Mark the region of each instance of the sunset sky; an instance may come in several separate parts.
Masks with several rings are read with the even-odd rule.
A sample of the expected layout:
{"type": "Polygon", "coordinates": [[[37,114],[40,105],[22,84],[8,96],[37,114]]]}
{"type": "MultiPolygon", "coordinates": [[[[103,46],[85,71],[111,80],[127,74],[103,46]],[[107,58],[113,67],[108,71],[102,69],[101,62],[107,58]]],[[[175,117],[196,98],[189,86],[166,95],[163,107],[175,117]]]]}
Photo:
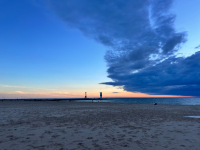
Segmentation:
{"type": "Polygon", "coordinates": [[[200,52],[200,20],[199,16],[200,12],[199,8],[200,4],[200,0],[170,0],[167,2],[161,2],[158,0],[145,0],[141,2],[134,0],[58,0],[0,0],[0,7],[0,98],[59,98],[84,97],[85,91],[90,98],[99,97],[99,92],[103,92],[103,97],[144,97],[189,96],[200,96],[200,52]]]}

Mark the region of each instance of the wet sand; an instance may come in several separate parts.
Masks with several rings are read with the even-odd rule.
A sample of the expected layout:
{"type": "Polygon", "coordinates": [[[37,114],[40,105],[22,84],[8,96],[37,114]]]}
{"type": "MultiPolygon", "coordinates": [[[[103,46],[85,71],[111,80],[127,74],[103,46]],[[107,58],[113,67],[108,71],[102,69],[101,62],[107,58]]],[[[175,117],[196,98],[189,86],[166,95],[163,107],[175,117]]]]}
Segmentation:
{"type": "Polygon", "coordinates": [[[200,116],[200,106],[163,105],[139,104],[125,104],[103,103],[63,102],[65,101],[55,102],[46,102],[42,101],[37,102],[11,101],[4,102],[0,102],[0,149],[15,150],[23,150],[29,149],[44,150],[63,150],[67,149],[94,150],[106,149],[123,150],[131,150],[135,149],[142,150],[148,149],[152,150],[173,149],[183,150],[187,149],[194,150],[199,150],[200,146],[200,118],[183,117],[186,116],[200,116]]]}

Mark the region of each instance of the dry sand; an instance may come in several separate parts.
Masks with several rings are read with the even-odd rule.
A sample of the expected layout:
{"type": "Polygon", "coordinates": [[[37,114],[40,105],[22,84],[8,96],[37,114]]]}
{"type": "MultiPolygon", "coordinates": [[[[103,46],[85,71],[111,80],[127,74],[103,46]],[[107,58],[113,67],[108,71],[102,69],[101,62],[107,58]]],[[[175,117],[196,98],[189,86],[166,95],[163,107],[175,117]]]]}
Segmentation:
{"type": "Polygon", "coordinates": [[[152,150],[173,149],[180,150],[184,149],[193,150],[200,150],[200,119],[196,118],[187,118],[183,116],[200,116],[200,106],[161,105],[139,104],[125,104],[103,103],[94,103],[66,102],[62,101],[58,102],[39,102],[9,101],[0,103],[0,149],[15,150],[37,149],[40,150],[46,149],[51,150],[80,149],[89,149],[93,150],[98,149],[132,150],[135,149],[142,150],[148,149],[152,150]]]}

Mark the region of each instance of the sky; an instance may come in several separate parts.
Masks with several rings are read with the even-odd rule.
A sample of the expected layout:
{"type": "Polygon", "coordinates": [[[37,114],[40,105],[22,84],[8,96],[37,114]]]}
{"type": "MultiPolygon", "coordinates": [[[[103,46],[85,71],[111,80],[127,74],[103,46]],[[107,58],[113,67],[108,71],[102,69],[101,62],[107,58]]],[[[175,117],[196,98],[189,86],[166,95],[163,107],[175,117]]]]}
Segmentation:
{"type": "Polygon", "coordinates": [[[170,0],[166,1],[158,0],[146,0],[142,1],[130,0],[59,0],[20,0],[20,2],[15,0],[0,0],[0,98],[62,98],[83,97],[86,91],[89,98],[99,97],[99,92],[103,92],[103,97],[155,97],[200,96],[200,52],[200,32],[199,28],[200,24],[200,19],[197,14],[200,14],[200,0],[195,0],[191,1],[185,0],[170,0]]]}

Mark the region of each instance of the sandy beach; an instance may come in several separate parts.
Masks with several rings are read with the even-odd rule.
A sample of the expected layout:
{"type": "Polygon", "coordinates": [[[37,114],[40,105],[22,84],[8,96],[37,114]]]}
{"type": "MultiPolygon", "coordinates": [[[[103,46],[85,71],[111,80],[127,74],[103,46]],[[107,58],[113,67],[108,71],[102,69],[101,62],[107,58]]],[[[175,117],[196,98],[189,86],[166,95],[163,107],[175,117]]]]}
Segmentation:
{"type": "Polygon", "coordinates": [[[152,150],[173,149],[180,150],[184,149],[193,150],[199,150],[200,146],[200,119],[196,118],[189,118],[183,116],[200,116],[200,106],[167,105],[135,104],[98,103],[72,102],[67,102],[63,101],[57,102],[49,102],[40,101],[36,102],[26,101],[5,101],[0,103],[0,150],[24,150],[28,149],[45,150],[69,150],[76,149],[85,150],[89,149],[94,150],[108,149],[123,150],[143,150],[147,149],[152,150]]]}

